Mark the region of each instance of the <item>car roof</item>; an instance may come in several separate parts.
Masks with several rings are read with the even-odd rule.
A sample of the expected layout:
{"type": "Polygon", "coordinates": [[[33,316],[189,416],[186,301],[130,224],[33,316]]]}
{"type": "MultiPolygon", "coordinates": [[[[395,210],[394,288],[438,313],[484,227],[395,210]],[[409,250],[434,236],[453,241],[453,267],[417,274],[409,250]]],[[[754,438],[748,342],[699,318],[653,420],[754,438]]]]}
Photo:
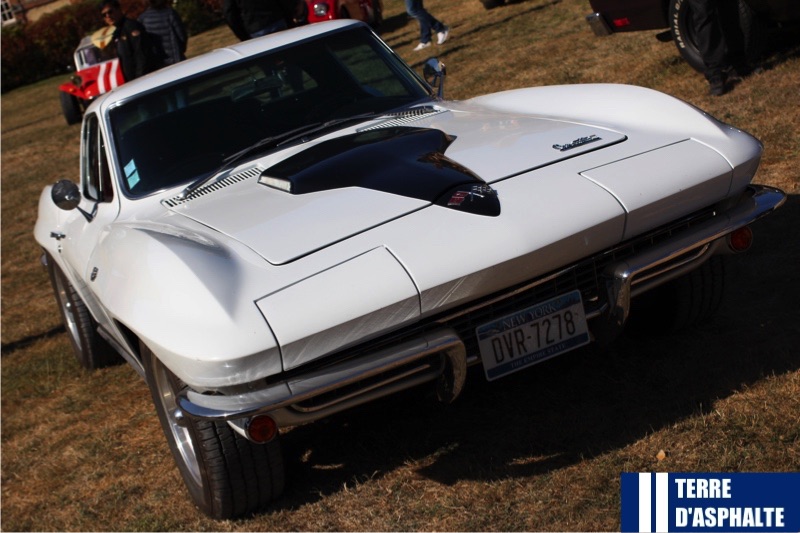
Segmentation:
{"type": "Polygon", "coordinates": [[[193,58],[182,61],[126,83],[101,96],[91,105],[91,109],[96,109],[99,105],[103,111],[124,100],[179,79],[183,78],[271,50],[276,49],[320,35],[351,27],[361,26],[368,27],[363,22],[350,20],[334,20],[311,24],[278,32],[214,50],[193,58]]]}

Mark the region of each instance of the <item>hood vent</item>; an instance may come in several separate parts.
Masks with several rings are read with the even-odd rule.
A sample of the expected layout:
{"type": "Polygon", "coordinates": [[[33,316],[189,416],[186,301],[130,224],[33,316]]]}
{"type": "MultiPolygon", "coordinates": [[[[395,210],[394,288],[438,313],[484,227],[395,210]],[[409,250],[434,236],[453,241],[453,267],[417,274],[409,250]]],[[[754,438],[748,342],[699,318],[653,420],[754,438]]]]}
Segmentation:
{"type": "Polygon", "coordinates": [[[239,182],[243,181],[250,178],[256,178],[260,176],[264,169],[258,166],[256,166],[228,176],[220,180],[204,186],[196,190],[186,197],[182,198],[178,196],[163,201],[162,204],[171,208],[188,202],[195,199],[217,191],[239,182]]]}
{"type": "Polygon", "coordinates": [[[416,121],[422,118],[425,118],[445,112],[447,110],[441,110],[431,106],[425,106],[408,109],[404,111],[393,114],[393,118],[387,120],[367,127],[356,129],[358,133],[378,129],[405,125],[416,121]]]}
{"type": "Polygon", "coordinates": [[[258,183],[296,195],[354,187],[373,190],[428,202],[441,202],[444,206],[469,212],[495,216],[500,213],[496,193],[475,173],[447,157],[445,153],[455,138],[440,130],[405,126],[364,131],[327,140],[289,157],[265,170],[258,183]]]}

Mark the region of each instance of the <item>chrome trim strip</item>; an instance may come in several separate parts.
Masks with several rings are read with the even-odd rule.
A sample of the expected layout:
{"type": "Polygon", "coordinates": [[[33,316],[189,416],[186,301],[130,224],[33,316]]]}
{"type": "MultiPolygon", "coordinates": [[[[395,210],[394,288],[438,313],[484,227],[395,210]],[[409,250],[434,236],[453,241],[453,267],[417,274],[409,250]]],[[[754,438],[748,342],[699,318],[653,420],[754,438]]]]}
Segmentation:
{"type": "MultiPolygon", "coordinates": [[[[414,367],[407,371],[381,382],[366,386],[357,390],[309,408],[298,405],[293,405],[292,408],[302,413],[315,413],[321,411],[325,411],[342,402],[346,402],[363,394],[368,394],[374,391],[394,383],[412,380],[414,382],[419,375],[424,375],[431,371],[435,371],[437,376],[440,370],[438,365],[434,366],[428,363],[422,363],[420,366],[414,367]]],[[[422,382],[428,381],[432,378],[426,376],[422,382]]]]}
{"type": "MultiPolygon", "coordinates": [[[[679,257],[673,262],[669,262],[657,269],[649,269],[639,275],[633,281],[633,285],[639,290],[633,290],[632,297],[646,291],[640,287],[650,280],[657,280],[659,284],[669,280],[664,277],[674,278],[673,273],[678,272],[682,273],[692,269],[700,264],[710,256],[717,248],[720,241],[717,240],[712,243],[704,245],[698,249],[691,250],[688,255],[679,257]]],[[[652,288],[647,284],[647,289],[652,288]]]]}
{"type": "Polygon", "coordinates": [[[269,414],[279,427],[289,427],[301,425],[325,418],[348,409],[397,393],[415,386],[431,382],[436,377],[423,374],[404,381],[392,383],[379,389],[371,390],[360,395],[346,399],[323,410],[311,412],[304,412],[297,409],[295,405],[270,411],[269,414]]]}
{"type": "Polygon", "coordinates": [[[138,373],[141,378],[146,380],[146,376],[144,368],[140,360],[129,348],[126,343],[119,342],[116,336],[110,332],[102,325],[98,325],[97,330],[98,334],[107,342],[108,342],[115,351],[123,357],[128,364],[138,373]]]}
{"type": "Polygon", "coordinates": [[[162,200],[162,204],[166,207],[175,207],[211,193],[217,191],[244,180],[260,176],[264,169],[257,165],[234,174],[230,174],[223,178],[212,181],[192,191],[186,196],[177,195],[175,197],[162,200]]]}
{"type": "Polygon", "coordinates": [[[417,121],[424,118],[428,118],[448,111],[444,109],[438,109],[432,106],[421,106],[407,109],[407,110],[389,115],[387,119],[378,123],[355,129],[358,133],[396,126],[403,126],[417,121]]]}

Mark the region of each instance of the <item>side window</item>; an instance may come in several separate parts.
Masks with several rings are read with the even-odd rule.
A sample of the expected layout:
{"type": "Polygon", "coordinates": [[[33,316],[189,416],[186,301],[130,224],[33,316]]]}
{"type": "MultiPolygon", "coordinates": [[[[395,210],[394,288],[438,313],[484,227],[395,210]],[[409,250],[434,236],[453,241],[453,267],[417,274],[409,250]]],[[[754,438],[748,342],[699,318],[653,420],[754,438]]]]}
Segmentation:
{"type": "Polygon", "coordinates": [[[105,144],[100,130],[98,118],[94,113],[86,117],[83,123],[81,165],[81,180],[84,197],[100,202],[109,202],[113,197],[110,172],[106,155],[105,144]]]}

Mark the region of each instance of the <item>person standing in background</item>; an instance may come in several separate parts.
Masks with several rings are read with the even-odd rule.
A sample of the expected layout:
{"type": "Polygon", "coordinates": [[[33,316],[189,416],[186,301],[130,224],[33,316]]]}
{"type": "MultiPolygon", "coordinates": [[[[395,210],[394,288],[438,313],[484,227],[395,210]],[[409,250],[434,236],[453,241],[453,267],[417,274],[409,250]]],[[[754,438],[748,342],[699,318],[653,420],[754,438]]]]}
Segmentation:
{"type": "Polygon", "coordinates": [[[163,56],[164,66],[174,64],[184,59],[188,41],[188,37],[185,26],[180,16],[169,4],[169,0],[150,0],[150,6],[138,19],[148,32],[158,40],[163,56]]]}
{"type": "Polygon", "coordinates": [[[441,45],[449,38],[449,28],[430,14],[423,6],[423,0],[405,0],[407,14],[418,21],[420,26],[420,43],[412,50],[419,51],[431,46],[432,32],[437,32],[437,44],[441,45]]]}
{"type": "Polygon", "coordinates": [[[101,14],[107,25],[116,27],[112,37],[125,81],[130,81],[160,68],[163,64],[162,60],[158,55],[152,42],[143,25],[137,21],[126,17],[122,10],[118,0],[103,0],[101,4],[101,14]]]}
{"type": "Polygon", "coordinates": [[[287,29],[290,21],[297,18],[302,11],[305,0],[224,0],[223,9],[224,17],[228,25],[235,35],[242,41],[287,29]]]}

